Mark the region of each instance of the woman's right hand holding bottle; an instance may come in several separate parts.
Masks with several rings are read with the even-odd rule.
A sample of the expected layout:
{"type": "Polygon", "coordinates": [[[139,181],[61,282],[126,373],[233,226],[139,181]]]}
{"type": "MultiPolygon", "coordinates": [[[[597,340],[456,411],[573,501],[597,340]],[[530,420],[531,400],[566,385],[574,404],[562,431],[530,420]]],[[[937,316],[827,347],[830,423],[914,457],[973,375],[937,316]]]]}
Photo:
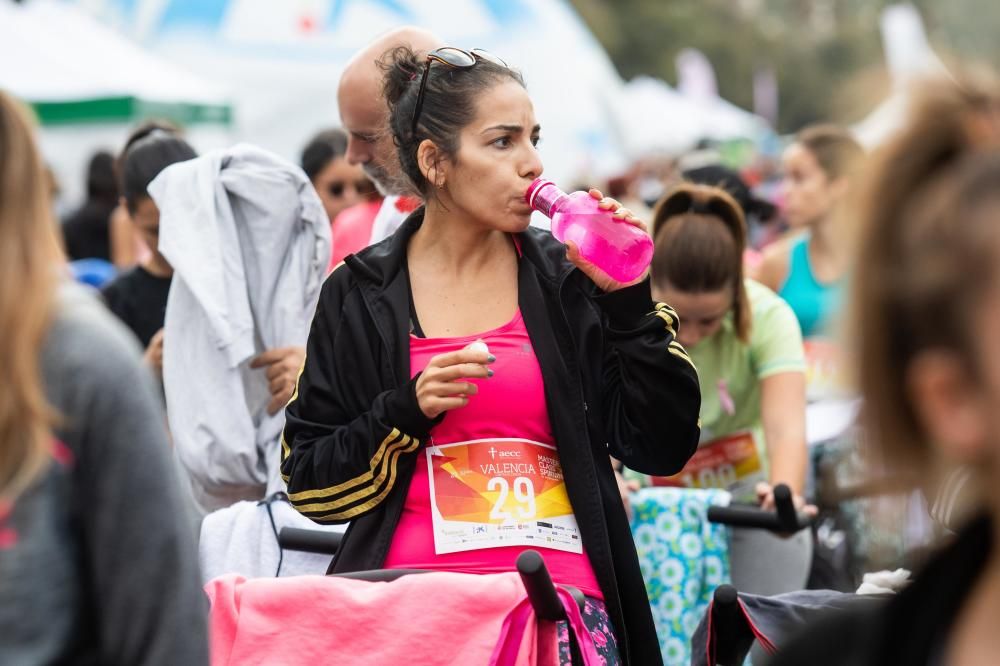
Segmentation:
{"type": "Polygon", "coordinates": [[[464,349],[435,356],[430,359],[426,367],[417,379],[416,388],[416,395],[421,411],[431,420],[446,411],[466,406],[470,397],[478,392],[478,387],[469,379],[485,379],[493,375],[493,370],[488,367],[497,359],[488,351],[484,349],[485,345],[474,343],[464,349]]]}

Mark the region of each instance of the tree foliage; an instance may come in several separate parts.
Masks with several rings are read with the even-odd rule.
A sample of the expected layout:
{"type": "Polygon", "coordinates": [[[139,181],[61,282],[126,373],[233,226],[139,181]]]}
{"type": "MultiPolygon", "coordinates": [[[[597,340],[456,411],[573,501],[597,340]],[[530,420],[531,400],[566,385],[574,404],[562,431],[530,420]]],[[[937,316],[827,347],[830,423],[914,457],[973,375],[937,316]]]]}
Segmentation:
{"type": "MultiPolygon", "coordinates": [[[[571,0],[573,4],[607,50],[623,78],[649,73],[676,85],[675,57],[682,48],[695,47],[706,54],[715,67],[720,95],[745,108],[753,107],[753,74],[756,68],[774,68],[779,85],[780,107],[778,130],[788,132],[822,119],[853,123],[873,108],[889,91],[879,28],[880,13],[892,0],[571,0]]],[[[957,58],[1000,64],[1000,4],[983,0],[915,0],[927,26],[933,46],[948,62],[957,58]]]]}

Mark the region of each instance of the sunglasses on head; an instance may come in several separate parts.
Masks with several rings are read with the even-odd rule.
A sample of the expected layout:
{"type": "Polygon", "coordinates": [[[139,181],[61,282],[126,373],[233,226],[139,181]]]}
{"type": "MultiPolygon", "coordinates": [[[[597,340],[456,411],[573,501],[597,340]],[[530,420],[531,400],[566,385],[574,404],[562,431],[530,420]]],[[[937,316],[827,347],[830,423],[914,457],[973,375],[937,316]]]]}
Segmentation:
{"type": "Polygon", "coordinates": [[[454,47],[443,47],[427,53],[426,64],[422,75],[411,126],[411,132],[415,132],[417,127],[425,96],[428,76],[432,63],[436,62],[457,69],[467,69],[473,67],[480,61],[486,61],[505,68],[510,68],[502,59],[484,50],[476,48],[468,51],[454,47]]]}
{"type": "Polygon", "coordinates": [[[348,186],[352,187],[360,195],[367,195],[374,191],[374,188],[368,179],[360,179],[354,182],[334,181],[330,182],[327,186],[328,193],[332,196],[338,198],[344,195],[345,191],[348,186]]]}

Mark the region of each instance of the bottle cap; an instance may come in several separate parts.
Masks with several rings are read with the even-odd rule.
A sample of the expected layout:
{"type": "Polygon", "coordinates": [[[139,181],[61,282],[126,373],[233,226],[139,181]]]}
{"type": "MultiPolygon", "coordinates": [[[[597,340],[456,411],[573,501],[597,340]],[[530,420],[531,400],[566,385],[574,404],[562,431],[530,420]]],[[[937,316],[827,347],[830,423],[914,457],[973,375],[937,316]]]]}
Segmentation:
{"type": "Polygon", "coordinates": [[[532,182],[525,194],[525,199],[529,206],[535,209],[535,200],[539,191],[546,186],[553,185],[552,181],[539,178],[532,182]]]}

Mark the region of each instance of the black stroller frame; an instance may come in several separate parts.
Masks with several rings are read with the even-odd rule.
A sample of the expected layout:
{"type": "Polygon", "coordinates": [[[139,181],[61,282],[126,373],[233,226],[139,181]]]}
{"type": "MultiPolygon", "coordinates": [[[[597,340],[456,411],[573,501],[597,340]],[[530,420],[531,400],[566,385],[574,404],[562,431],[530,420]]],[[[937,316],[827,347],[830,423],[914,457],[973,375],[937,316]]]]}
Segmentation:
{"type": "MultiPolygon", "coordinates": [[[[811,516],[796,511],[789,486],[779,483],[774,489],[775,512],[765,511],[753,506],[713,506],[708,509],[707,517],[710,522],[736,527],[764,529],[783,534],[792,534],[810,526],[814,520],[811,516]]],[[[715,657],[712,666],[740,666],[754,639],[745,640],[739,626],[744,621],[739,605],[737,588],[725,583],[714,590],[711,612],[712,627],[716,637],[715,657]]]]}

